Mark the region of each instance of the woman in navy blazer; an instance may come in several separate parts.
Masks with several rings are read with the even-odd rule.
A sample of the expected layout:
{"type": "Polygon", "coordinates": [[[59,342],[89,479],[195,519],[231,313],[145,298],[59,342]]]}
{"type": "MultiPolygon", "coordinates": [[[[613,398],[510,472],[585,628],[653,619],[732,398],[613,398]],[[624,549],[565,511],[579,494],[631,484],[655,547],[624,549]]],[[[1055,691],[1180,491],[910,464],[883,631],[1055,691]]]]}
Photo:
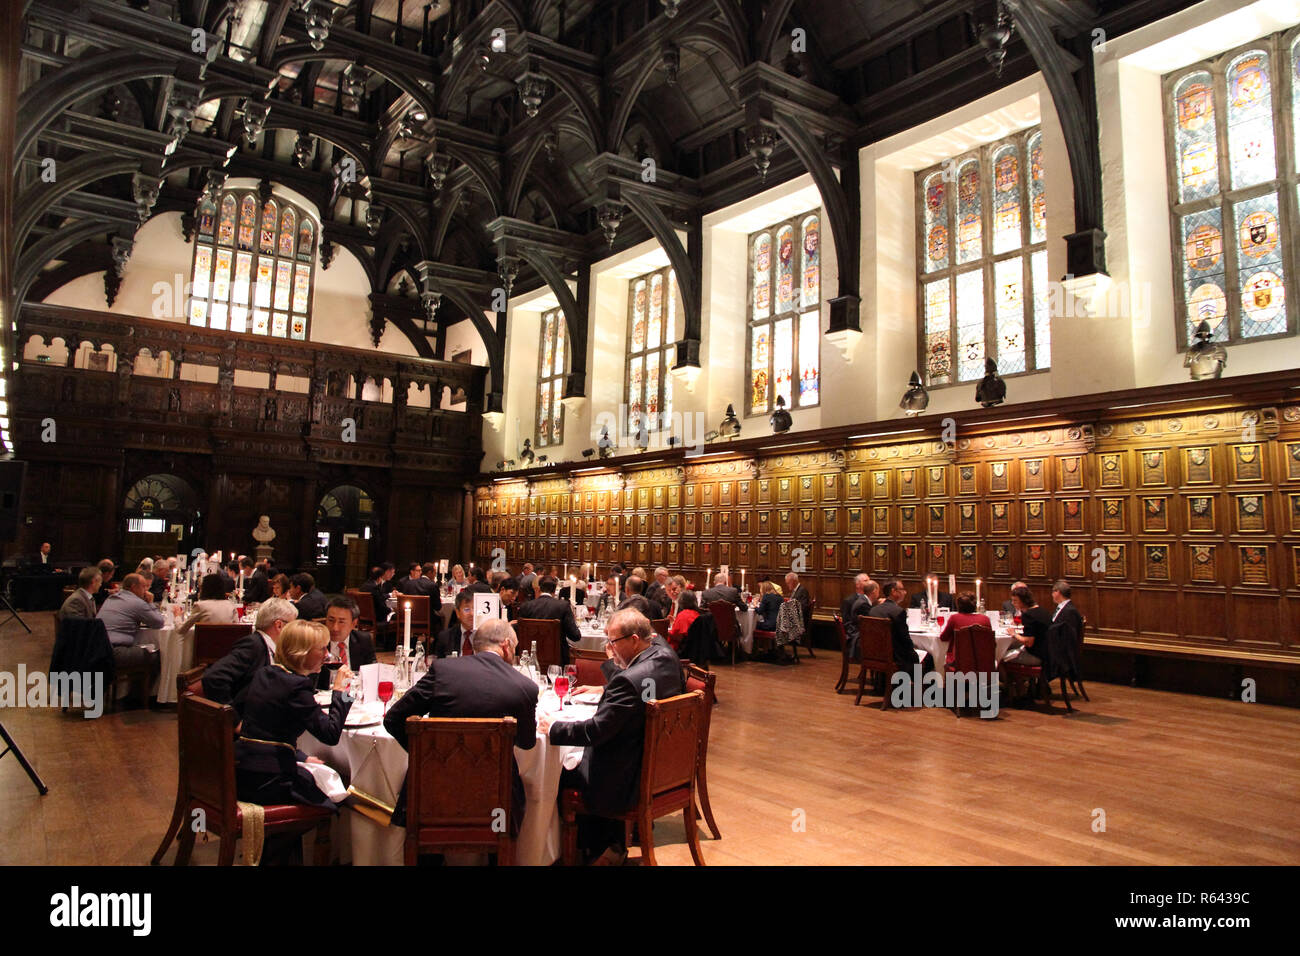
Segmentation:
{"type": "Polygon", "coordinates": [[[317,787],[311,775],[299,762],[321,762],[316,758],[309,758],[297,749],[296,741],[305,730],[326,745],[338,743],[352,701],[341,692],[353,675],[345,666],[336,672],[328,715],[315,700],[316,687],[313,675],[318,673],[326,655],[330,632],[321,624],[298,620],[287,624],[279,637],[274,663],[254,674],[245,702],[242,723],[235,747],[237,796],[240,800],[265,805],[295,803],[334,808],[334,804],[317,787]]]}

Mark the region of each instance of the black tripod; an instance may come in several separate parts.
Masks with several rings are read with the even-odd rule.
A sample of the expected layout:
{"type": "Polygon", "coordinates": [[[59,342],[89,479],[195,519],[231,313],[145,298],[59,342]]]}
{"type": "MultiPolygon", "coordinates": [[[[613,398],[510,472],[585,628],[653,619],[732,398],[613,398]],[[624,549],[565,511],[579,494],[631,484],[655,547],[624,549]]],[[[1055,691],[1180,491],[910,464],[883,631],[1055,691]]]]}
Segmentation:
{"type": "Polygon", "coordinates": [[[0,758],[11,752],[15,755],[22,767],[42,796],[48,794],[48,788],[26,758],[22,751],[8,734],[2,723],[0,723],[0,737],[7,746],[5,750],[0,752],[0,758]]]}
{"type": "Polygon", "coordinates": [[[3,621],[0,621],[0,627],[2,627],[11,621],[16,619],[30,635],[32,633],[31,629],[21,617],[11,602],[7,594],[0,592],[0,611],[7,610],[10,616],[3,621]]]}

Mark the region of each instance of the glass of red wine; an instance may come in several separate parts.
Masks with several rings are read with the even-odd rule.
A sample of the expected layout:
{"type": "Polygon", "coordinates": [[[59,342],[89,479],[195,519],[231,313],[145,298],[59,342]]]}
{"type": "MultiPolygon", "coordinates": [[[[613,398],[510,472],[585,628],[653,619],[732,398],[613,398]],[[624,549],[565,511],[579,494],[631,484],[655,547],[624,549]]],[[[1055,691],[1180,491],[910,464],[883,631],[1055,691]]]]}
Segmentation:
{"type": "Polygon", "coordinates": [[[385,714],[387,705],[394,693],[394,682],[385,680],[378,682],[377,689],[377,695],[384,705],[385,714]]]}
{"type": "Polygon", "coordinates": [[[565,675],[556,676],[554,683],[554,690],[556,695],[560,702],[560,706],[563,707],[565,698],[569,691],[570,687],[570,679],[566,673],[565,675]]]}

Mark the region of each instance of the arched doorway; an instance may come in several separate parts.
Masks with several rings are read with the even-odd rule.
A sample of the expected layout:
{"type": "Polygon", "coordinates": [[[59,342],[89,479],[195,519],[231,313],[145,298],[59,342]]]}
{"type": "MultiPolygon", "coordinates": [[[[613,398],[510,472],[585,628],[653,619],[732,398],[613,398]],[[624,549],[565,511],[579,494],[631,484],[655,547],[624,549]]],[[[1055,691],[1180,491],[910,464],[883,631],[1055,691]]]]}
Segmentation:
{"type": "Polygon", "coordinates": [[[198,496],[188,482],[173,474],[150,474],[135,482],[127,491],[123,505],[123,559],[126,570],[134,570],[142,558],[147,556],[187,554],[196,546],[202,536],[201,515],[198,508],[198,496]]]}
{"type": "Polygon", "coordinates": [[[355,485],[338,485],[326,492],[318,502],[314,547],[317,585],[326,591],[340,591],[348,587],[357,587],[364,582],[368,568],[369,548],[378,526],[373,500],[365,490],[355,485]]]}

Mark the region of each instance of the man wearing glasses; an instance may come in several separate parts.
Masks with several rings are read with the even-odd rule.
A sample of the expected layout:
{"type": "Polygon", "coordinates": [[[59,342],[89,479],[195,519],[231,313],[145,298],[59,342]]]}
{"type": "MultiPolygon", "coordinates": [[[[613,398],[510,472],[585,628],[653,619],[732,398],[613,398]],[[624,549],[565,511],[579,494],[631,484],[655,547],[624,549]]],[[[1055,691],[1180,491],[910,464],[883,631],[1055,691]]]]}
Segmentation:
{"type": "Polygon", "coordinates": [[[231,704],[242,719],[244,702],[249,687],[257,671],[273,662],[279,637],[286,624],[298,618],[298,609],[289,601],[282,598],[272,598],[259,605],[255,631],[239,640],[227,655],[207,669],[201,679],[205,698],[220,704],[231,704]]]}
{"type": "Polygon", "coordinates": [[[682,692],[681,665],[674,651],[662,641],[655,641],[650,621],[637,610],[627,609],[614,613],[606,628],[610,657],[621,669],[612,672],[596,713],[587,721],[557,722],[551,714],[543,717],[539,727],[552,743],[585,747],[582,763],[573,770],[564,771],[560,787],[581,790],[587,808],[593,816],[579,818],[579,844],[596,865],[620,865],[626,858],[622,822],[611,818],[632,808],[637,798],[644,738],[646,701],[675,696],[682,692]]]}

